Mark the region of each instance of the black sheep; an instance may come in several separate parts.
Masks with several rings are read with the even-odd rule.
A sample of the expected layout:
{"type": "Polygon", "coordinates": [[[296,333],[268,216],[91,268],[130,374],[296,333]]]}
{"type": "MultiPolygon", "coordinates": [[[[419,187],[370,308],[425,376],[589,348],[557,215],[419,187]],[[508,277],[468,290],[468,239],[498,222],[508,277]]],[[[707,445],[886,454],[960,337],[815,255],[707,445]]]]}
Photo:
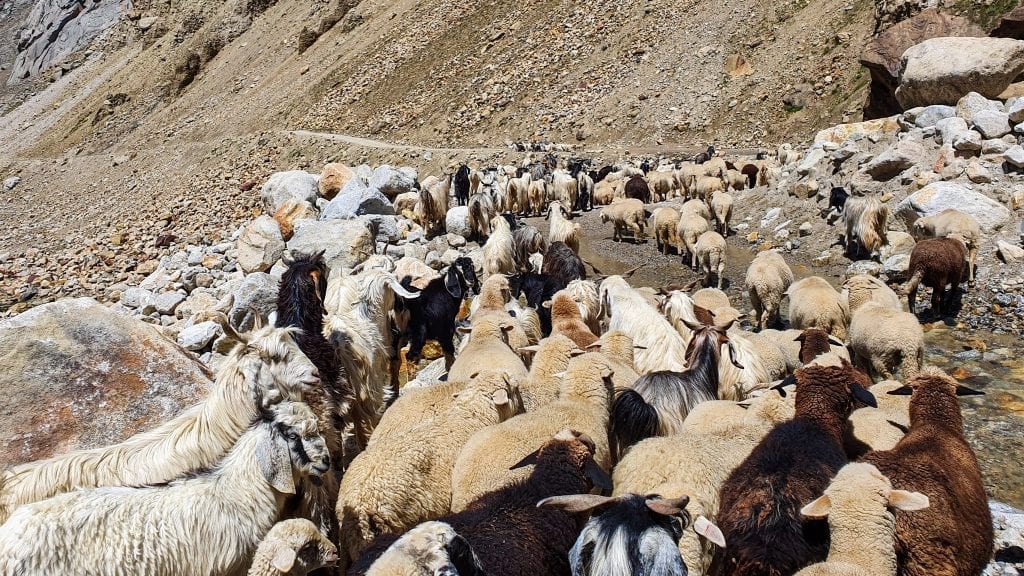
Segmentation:
{"type": "Polygon", "coordinates": [[[650,190],[647,181],[641,176],[634,176],[627,181],[625,185],[625,194],[627,198],[639,199],[645,204],[650,203],[650,190]]]}
{"type": "Polygon", "coordinates": [[[705,151],[698,154],[694,157],[694,163],[698,164],[702,164],[708,161],[716,155],[716,151],[713,146],[709,145],[705,151]]]}
{"type": "Polygon", "coordinates": [[[848,459],[843,447],[843,436],[849,424],[848,419],[858,400],[872,406],[876,405],[873,396],[858,384],[868,380],[845,360],[842,366],[809,366],[796,371],[796,414],[794,419],[776,426],[731,474],[721,487],[718,523],[729,546],[716,552],[709,573],[713,575],[774,576],[794,573],[806,565],[826,560],[830,541],[827,521],[821,519],[806,519],[799,514],[801,507],[818,497],[848,459]]]}
{"type": "Polygon", "coordinates": [[[595,183],[602,181],[607,177],[607,175],[615,171],[613,166],[608,165],[603,167],[596,172],[592,173],[591,176],[595,183]]]}
{"type": "MultiPolygon", "coordinates": [[[[454,362],[455,349],[453,340],[456,329],[456,321],[463,299],[473,291],[479,291],[479,285],[471,262],[468,258],[461,257],[450,266],[442,277],[431,280],[423,290],[419,291],[422,296],[413,300],[401,300],[397,303],[408,311],[409,317],[407,332],[404,337],[395,340],[400,348],[407,339],[410,348],[405,358],[414,362],[419,360],[423,347],[427,340],[435,340],[445,353],[446,369],[454,362]]],[[[403,287],[411,291],[418,291],[411,285],[412,279],[407,276],[400,281],[403,287]]]]}
{"type": "Polygon", "coordinates": [[[468,205],[470,188],[470,178],[469,180],[470,168],[465,164],[461,164],[454,177],[453,186],[457,204],[461,206],[468,205]]]}
{"type": "Polygon", "coordinates": [[[544,255],[542,269],[542,273],[551,277],[559,286],[559,290],[566,287],[569,283],[574,280],[587,278],[584,262],[580,258],[568,245],[560,241],[555,241],[549,245],[544,255]]]}

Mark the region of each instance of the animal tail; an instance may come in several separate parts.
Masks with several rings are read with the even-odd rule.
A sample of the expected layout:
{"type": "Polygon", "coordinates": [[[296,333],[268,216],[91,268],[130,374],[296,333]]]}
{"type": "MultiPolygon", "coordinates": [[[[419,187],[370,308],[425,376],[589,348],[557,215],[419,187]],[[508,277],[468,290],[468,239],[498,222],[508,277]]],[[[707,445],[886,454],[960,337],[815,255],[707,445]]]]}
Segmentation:
{"type": "Polygon", "coordinates": [[[611,452],[616,462],[622,457],[626,449],[640,441],[657,435],[660,425],[658,413],[655,408],[646,401],[639,392],[630,388],[619,389],[611,407],[609,438],[611,452]]]}

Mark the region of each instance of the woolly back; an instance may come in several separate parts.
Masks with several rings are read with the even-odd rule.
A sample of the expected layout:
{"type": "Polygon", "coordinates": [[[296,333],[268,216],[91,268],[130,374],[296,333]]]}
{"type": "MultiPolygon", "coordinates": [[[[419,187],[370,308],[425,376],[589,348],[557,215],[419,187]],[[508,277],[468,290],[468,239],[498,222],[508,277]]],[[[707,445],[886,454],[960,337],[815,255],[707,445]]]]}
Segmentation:
{"type": "Polygon", "coordinates": [[[508,277],[502,274],[492,274],[486,278],[481,286],[479,296],[474,300],[477,305],[476,311],[495,311],[499,310],[504,311],[504,307],[510,295],[510,289],[508,277]]]}
{"type": "Polygon", "coordinates": [[[613,386],[611,378],[613,371],[603,354],[590,352],[569,360],[559,393],[559,399],[576,400],[581,400],[603,408],[608,406],[611,398],[613,386]]]}
{"type": "Polygon", "coordinates": [[[634,366],[634,346],[633,339],[627,333],[617,330],[609,330],[603,334],[599,340],[601,353],[613,361],[622,363],[632,367],[634,366]]]}
{"type": "Polygon", "coordinates": [[[553,322],[561,320],[574,320],[582,322],[582,316],[576,303],[568,292],[563,290],[556,293],[551,301],[551,314],[553,322]]]}
{"type": "Polygon", "coordinates": [[[854,408],[854,399],[852,387],[862,385],[858,382],[862,377],[869,382],[864,375],[859,375],[848,361],[843,360],[842,366],[806,366],[796,371],[797,382],[795,404],[796,408],[795,417],[819,422],[826,431],[833,435],[838,444],[841,439],[846,420],[854,408]]]}
{"type": "Polygon", "coordinates": [[[908,381],[907,385],[913,388],[909,409],[911,429],[924,424],[950,430],[958,435],[963,435],[963,419],[957,393],[957,381],[937,367],[930,366],[924,368],[908,381]]]}
{"type": "MultiPolygon", "coordinates": [[[[475,375],[467,385],[456,394],[452,406],[454,410],[474,414],[480,426],[500,423],[523,411],[517,384],[506,371],[486,369],[475,375]]],[[[466,430],[467,434],[476,430],[466,430]]]]}

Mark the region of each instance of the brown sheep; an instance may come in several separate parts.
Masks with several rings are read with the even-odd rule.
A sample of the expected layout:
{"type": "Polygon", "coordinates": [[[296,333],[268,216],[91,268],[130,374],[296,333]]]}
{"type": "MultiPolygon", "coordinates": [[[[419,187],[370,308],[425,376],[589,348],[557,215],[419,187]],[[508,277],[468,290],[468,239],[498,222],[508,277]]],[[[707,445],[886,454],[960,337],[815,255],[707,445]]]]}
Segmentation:
{"type": "Polygon", "coordinates": [[[794,418],[775,427],[733,472],[721,487],[718,523],[728,544],[725,550],[717,550],[709,573],[718,575],[771,576],[790,574],[811,563],[825,561],[829,548],[828,527],[825,521],[802,518],[799,513],[801,507],[819,496],[827,487],[831,479],[848,461],[843,446],[843,437],[849,424],[847,420],[857,400],[875,406],[874,397],[857,383],[867,379],[847,362],[838,367],[811,366],[796,371],[796,414],[794,418]]]}
{"type": "Polygon", "coordinates": [[[634,176],[627,181],[625,185],[625,194],[627,198],[637,199],[645,204],[650,203],[650,189],[646,180],[641,176],[634,176]]]}
{"type": "Polygon", "coordinates": [[[955,238],[937,238],[923,240],[915,245],[912,252],[908,272],[910,279],[904,290],[908,297],[909,312],[914,313],[918,286],[922,283],[933,290],[931,299],[932,313],[937,314],[949,311],[965,273],[966,265],[967,249],[963,242],[955,238]],[[953,286],[947,295],[946,289],[947,285],[953,286]]]}
{"type": "Polygon", "coordinates": [[[930,507],[912,514],[896,512],[896,549],[899,574],[907,576],[973,576],[981,573],[993,554],[993,526],[980,468],[971,448],[964,438],[963,420],[957,396],[979,393],[962,386],[939,369],[932,367],[921,371],[904,386],[889,393],[896,395],[911,394],[909,431],[892,450],[869,453],[861,460],[875,465],[899,489],[917,491],[929,497],[930,507]]]}
{"type": "Polygon", "coordinates": [[[802,331],[795,341],[800,342],[799,357],[800,362],[805,365],[808,364],[820,355],[826,354],[832,352],[832,346],[842,346],[844,345],[829,334],[829,333],[819,328],[811,327],[802,331]]]}
{"type": "Polygon", "coordinates": [[[585,349],[592,344],[598,341],[599,337],[592,333],[583,320],[578,306],[570,294],[564,291],[559,291],[553,297],[549,305],[551,311],[552,335],[561,334],[568,337],[581,349],[585,349]]]}

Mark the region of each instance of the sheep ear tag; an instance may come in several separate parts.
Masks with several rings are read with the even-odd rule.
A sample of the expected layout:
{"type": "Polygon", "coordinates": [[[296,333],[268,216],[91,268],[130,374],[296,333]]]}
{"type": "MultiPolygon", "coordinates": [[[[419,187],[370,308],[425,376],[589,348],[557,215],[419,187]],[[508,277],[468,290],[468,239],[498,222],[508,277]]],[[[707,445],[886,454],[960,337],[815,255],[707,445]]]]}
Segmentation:
{"type": "Polygon", "coordinates": [[[726,547],[726,543],[723,532],[718,527],[703,516],[698,516],[693,525],[694,532],[711,542],[722,548],[726,547]]]}
{"type": "Polygon", "coordinates": [[[851,390],[854,397],[858,400],[870,407],[877,408],[877,402],[874,396],[869,391],[857,384],[851,384],[851,390]]]}
{"type": "Polygon", "coordinates": [[[261,472],[269,484],[277,491],[284,494],[295,494],[294,480],[292,476],[292,469],[290,451],[285,439],[277,434],[271,437],[265,438],[256,446],[256,456],[261,472]]]}
{"type": "Polygon", "coordinates": [[[272,563],[275,569],[282,573],[288,574],[293,568],[296,558],[296,552],[289,548],[282,548],[272,557],[272,563]]]}

